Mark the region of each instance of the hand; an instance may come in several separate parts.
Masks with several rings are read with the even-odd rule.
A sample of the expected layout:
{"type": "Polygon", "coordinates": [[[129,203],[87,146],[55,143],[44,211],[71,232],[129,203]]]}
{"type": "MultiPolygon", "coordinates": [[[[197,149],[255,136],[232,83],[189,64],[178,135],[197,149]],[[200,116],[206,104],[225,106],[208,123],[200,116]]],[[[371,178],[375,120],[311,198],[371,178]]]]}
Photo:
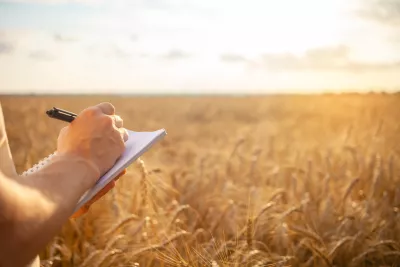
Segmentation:
{"type": "Polygon", "coordinates": [[[128,138],[127,132],[123,127],[123,121],[120,117],[115,115],[115,107],[108,103],[102,103],[95,106],[90,107],[84,110],[77,116],[73,122],[61,130],[58,140],[57,147],[57,154],[66,156],[79,157],[83,159],[90,165],[94,167],[96,174],[93,178],[92,185],[114,165],[125,149],[125,142],[128,138]]]}
{"type": "Polygon", "coordinates": [[[100,199],[112,189],[116,186],[115,185],[116,181],[126,173],[126,169],[124,169],[115,179],[108,184],[98,193],[89,201],[82,207],[71,216],[72,219],[77,218],[87,213],[89,210],[92,204],[99,200],[100,199]]]}

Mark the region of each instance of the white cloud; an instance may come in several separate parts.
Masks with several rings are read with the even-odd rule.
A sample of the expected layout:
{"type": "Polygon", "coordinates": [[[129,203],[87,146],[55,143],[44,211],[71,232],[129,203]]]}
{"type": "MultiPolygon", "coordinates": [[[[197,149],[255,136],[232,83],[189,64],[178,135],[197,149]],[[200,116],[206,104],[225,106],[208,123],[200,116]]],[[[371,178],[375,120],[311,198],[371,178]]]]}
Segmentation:
{"type": "Polygon", "coordinates": [[[375,21],[383,25],[391,26],[392,27],[396,27],[400,26],[400,0],[364,0],[364,1],[360,8],[359,13],[362,17],[375,21]]]}
{"type": "Polygon", "coordinates": [[[307,50],[304,54],[298,55],[290,53],[285,53],[265,54],[254,59],[246,58],[245,56],[236,54],[227,54],[221,56],[221,61],[229,63],[243,63],[253,68],[258,68],[273,72],[297,72],[302,73],[311,71],[320,72],[327,72],[362,73],[374,71],[384,72],[390,70],[396,70],[400,71],[400,61],[395,60],[387,62],[372,62],[352,60],[349,55],[351,51],[349,47],[342,45],[341,46],[325,47],[320,47],[307,50]]]}
{"type": "Polygon", "coordinates": [[[164,55],[162,55],[162,58],[169,60],[177,60],[184,59],[190,57],[190,54],[182,50],[178,49],[174,49],[172,50],[171,50],[167,53],[164,55]]]}
{"type": "Polygon", "coordinates": [[[246,57],[238,54],[222,54],[220,57],[221,61],[229,63],[248,63],[249,61],[246,57]]]}
{"type": "Polygon", "coordinates": [[[34,50],[29,53],[29,58],[39,61],[51,61],[55,60],[55,56],[48,51],[44,50],[34,50]]]}
{"type": "MultiPolygon", "coordinates": [[[[47,13],[35,31],[24,31],[8,30],[7,39],[1,39],[0,43],[8,43],[17,49],[0,60],[0,72],[7,78],[0,80],[0,88],[51,88],[100,89],[113,88],[123,90],[131,88],[158,88],[167,90],[187,88],[218,88],[226,90],[237,87],[253,88],[322,86],[329,78],[332,86],[358,85],[363,87],[369,83],[400,83],[399,79],[392,75],[392,71],[400,60],[400,53],[385,40],[390,34],[364,20],[356,20],[349,16],[348,0],[329,1],[313,0],[251,0],[247,1],[207,0],[118,0],[112,1],[22,0],[18,2],[51,4],[76,3],[84,5],[102,5],[102,8],[79,8],[77,13],[63,7],[45,8],[47,13]],[[380,71],[367,76],[357,76],[354,71],[380,71]],[[63,16],[55,22],[51,12],[56,11],[63,16]],[[54,23],[54,28],[45,27],[54,23]]],[[[23,21],[10,13],[8,20],[14,19],[19,28],[30,28],[30,20],[23,21]]],[[[38,10],[32,19],[42,19],[38,10]]]]}
{"type": "Polygon", "coordinates": [[[54,34],[53,38],[54,38],[55,41],[63,43],[69,43],[78,41],[79,39],[75,37],[64,35],[58,34],[54,34]]]}
{"type": "Polygon", "coordinates": [[[91,4],[89,5],[97,4],[101,4],[105,3],[105,0],[0,0],[0,2],[11,3],[28,3],[47,4],[52,4],[50,5],[59,4],[71,3],[84,4],[91,4]]]}
{"type": "Polygon", "coordinates": [[[0,41],[0,55],[3,54],[9,54],[13,52],[14,51],[14,47],[11,43],[5,42],[0,41]]]}

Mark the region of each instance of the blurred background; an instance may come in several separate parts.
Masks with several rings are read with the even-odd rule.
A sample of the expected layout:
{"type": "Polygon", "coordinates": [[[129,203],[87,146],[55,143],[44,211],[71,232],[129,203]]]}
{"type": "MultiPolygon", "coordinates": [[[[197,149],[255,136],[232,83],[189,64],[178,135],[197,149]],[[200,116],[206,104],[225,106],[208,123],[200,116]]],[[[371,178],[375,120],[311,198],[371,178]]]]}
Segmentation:
{"type": "Polygon", "coordinates": [[[48,0],[0,0],[0,93],[7,94],[43,93],[104,94],[249,94],[287,92],[301,93],[355,91],[396,91],[400,85],[400,3],[396,0],[283,0],[279,1],[263,0],[235,1],[219,0],[48,0]]]}
{"type": "Polygon", "coordinates": [[[116,187],[100,200],[82,217],[66,222],[62,230],[41,253],[42,266],[180,266],[259,266],[364,266],[399,266],[400,258],[400,143],[400,0],[95,0],[0,0],[0,99],[11,149],[18,174],[56,150],[56,140],[64,122],[49,119],[44,112],[54,106],[77,113],[85,108],[103,101],[110,101],[124,120],[124,126],[130,130],[147,131],[165,128],[168,135],[128,168],[127,174],[118,180],[116,187]]]}

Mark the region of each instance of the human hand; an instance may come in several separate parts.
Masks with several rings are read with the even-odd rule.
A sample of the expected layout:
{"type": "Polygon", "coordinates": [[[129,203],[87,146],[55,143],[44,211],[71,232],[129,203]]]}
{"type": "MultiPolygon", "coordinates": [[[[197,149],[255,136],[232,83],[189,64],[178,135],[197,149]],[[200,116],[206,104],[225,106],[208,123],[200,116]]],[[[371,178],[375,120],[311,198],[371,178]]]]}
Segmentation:
{"type": "Polygon", "coordinates": [[[87,213],[89,210],[92,204],[93,204],[103,197],[105,195],[112,189],[115,187],[116,181],[126,173],[126,169],[124,169],[115,179],[108,184],[98,193],[89,201],[71,216],[72,219],[77,218],[87,213]]]}
{"type": "Polygon", "coordinates": [[[84,110],[67,126],[62,129],[59,136],[57,144],[57,154],[66,156],[79,157],[83,159],[92,166],[93,166],[97,173],[96,177],[93,177],[92,185],[114,165],[125,149],[125,142],[128,138],[128,133],[123,127],[123,121],[119,116],[115,115],[115,107],[109,103],[102,103],[95,106],[90,107],[84,110]]]}

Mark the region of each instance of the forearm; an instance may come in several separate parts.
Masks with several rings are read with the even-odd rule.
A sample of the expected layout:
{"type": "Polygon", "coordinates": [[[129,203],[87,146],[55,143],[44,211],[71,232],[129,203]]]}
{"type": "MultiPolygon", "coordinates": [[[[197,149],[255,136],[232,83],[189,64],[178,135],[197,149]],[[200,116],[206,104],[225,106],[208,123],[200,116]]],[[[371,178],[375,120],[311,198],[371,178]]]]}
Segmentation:
{"type": "Polygon", "coordinates": [[[15,176],[16,172],[8,140],[6,133],[5,128],[1,126],[5,124],[2,118],[2,111],[0,106],[0,169],[4,174],[4,175],[11,176],[15,176]]]}
{"type": "Polygon", "coordinates": [[[72,214],[76,204],[85,191],[89,189],[94,183],[99,175],[98,171],[86,162],[72,157],[66,157],[56,156],[51,163],[40,171],[27,177],[15,180],[4,177],[0,178],[0,209],[2,216],[0,220],[0,266],[19,266],[27,263],[35,257],[41,250],[57,233],[72,214]]]}
{"type": "Polygon", "coordinates": [[[22,183],[37,189],[47,198],[57,205],[57,210],[63,210],[66,212],[73,212],[76,204],[81,197],[89,188],[93,186],[96,181],[100,176],[99,170],[92,164],[85,160],[74,155],[56,155],[51,161],[51,163],[40,169],[40,171],[26,177],[22,177],[22,183]]]}

